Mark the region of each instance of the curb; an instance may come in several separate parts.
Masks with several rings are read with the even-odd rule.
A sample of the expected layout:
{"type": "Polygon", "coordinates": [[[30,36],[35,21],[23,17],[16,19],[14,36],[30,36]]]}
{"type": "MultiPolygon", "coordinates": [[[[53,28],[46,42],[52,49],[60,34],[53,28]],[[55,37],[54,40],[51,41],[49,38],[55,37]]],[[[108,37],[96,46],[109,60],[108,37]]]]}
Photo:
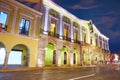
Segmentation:
{"type": "Polygon", "coordinates": [[[82,68],[87,67],[85,68],[90,67],[97,67],[95,65],[93,66],[79,66],[67,67],[68,66],[60,67],[34,67],[20,68],[10,68],[4,69],[0,69],[0,73],[14,72],[19,72],[26,71],[30,71],[43,70],[54,70],[63,69],[67,69],[78,68],[82,68]]]}

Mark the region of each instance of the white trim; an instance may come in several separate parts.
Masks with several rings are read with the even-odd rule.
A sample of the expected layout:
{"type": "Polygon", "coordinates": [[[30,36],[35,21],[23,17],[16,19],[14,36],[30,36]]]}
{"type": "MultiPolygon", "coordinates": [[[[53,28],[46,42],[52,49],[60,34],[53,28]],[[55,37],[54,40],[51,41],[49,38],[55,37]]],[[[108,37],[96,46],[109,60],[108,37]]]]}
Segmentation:
{"type": "Polygon", "coordinates": [[[51,15],[49,15],[50,19],[52,18],[56,20],[57,22],[59,19],[51,15]]]}
{"type": "Polygon", "coordinates": [[[24,13],[26,12],[22,13],[24,12],[20,12],[20,15],[30,18],[31,19],[35,19],[32,17],[33,16],[28,13],[24,13]]]}
{"type": "Polygon", "coordinates": [[[63,21],[63,25],[66,25],[70,27],[70,24],[63,21]]]}

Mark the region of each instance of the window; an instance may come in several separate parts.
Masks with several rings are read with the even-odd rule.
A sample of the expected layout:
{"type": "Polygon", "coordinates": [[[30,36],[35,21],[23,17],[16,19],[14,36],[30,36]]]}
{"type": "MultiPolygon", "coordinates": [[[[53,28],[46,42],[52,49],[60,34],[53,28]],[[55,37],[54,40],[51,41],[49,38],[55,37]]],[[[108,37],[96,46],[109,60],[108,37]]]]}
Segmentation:
{"type": "Polygon", "coordinates": [[[31,21],[24,18],[22,18],[20,24],[19,33],[24,35],[28,35],[29,33],[30,22],[31,21]]]}
{"type": "Polygon", "coordinates": [[[50,25],[50,35],[53,36],[55,35],[55,25],[56,24],[52,23],[50,25]]]}
{"type": "Polygon", "coordinates": [[[95,41],[96,39],[96,46],[98,46],[98,39],[96,37],[95,41]]]}
{"type": "Polygon", "coordinates": [[[87,34],[83,33],[83,42],[86,43],[86,35],[87,34]]]}
{"type": "Polygon", "coordinates": [[[74,32],[74,40],[77,40],[77,34],[78,33],[74,32]]]}
{"type": "Polygon", "coordinates": [[[67,37],[68,33],[68,29],[66,28],[64,28],[64,38],[67,39],[68,35],[67,37]]]}
{"type": "Polygon", "coordinates": [[[73,34],[75,42],[76,40],[77,42],[78,31],[76,29],[73,34]]]}
{"type": "Polygon", "coordinates": [[[68,27],[70,27],[64,24],[64,39],[67,39],[68,37],[68,32],[69,34],[68,30],[68,27]]]}
{"type": "Polygon", "coordinates": [[[7,28],[6,23],[8,15],[7,13],[0,11],[0,33],[2,30],[6,30],[7,28]]]}

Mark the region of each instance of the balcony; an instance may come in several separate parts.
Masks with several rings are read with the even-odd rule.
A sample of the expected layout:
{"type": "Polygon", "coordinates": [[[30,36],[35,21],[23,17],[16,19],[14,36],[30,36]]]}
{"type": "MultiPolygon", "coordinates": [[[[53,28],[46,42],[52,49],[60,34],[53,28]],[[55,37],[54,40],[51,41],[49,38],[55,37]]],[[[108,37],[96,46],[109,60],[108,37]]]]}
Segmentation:
{"type": "Polygon", "coordinates": [[[59,38],[59,34],[52,32],[48,31],[48,36],[59,38]]]}

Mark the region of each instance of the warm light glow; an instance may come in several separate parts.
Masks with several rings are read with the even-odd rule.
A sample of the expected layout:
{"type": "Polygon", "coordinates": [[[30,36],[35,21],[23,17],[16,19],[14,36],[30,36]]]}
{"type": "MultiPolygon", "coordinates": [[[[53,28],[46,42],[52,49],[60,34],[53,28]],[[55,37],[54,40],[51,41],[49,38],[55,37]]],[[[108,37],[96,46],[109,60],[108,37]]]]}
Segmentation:
{"type": "Polygon", "coordinates": [[[77,38],[77,34],[78,33],[74,32],[74,40],[78,39],[77,38]]]}
{"type": "Polygon", "coordinates": [[[55,24],[51,23],[51,27],[55,28],[55,24]]]}

